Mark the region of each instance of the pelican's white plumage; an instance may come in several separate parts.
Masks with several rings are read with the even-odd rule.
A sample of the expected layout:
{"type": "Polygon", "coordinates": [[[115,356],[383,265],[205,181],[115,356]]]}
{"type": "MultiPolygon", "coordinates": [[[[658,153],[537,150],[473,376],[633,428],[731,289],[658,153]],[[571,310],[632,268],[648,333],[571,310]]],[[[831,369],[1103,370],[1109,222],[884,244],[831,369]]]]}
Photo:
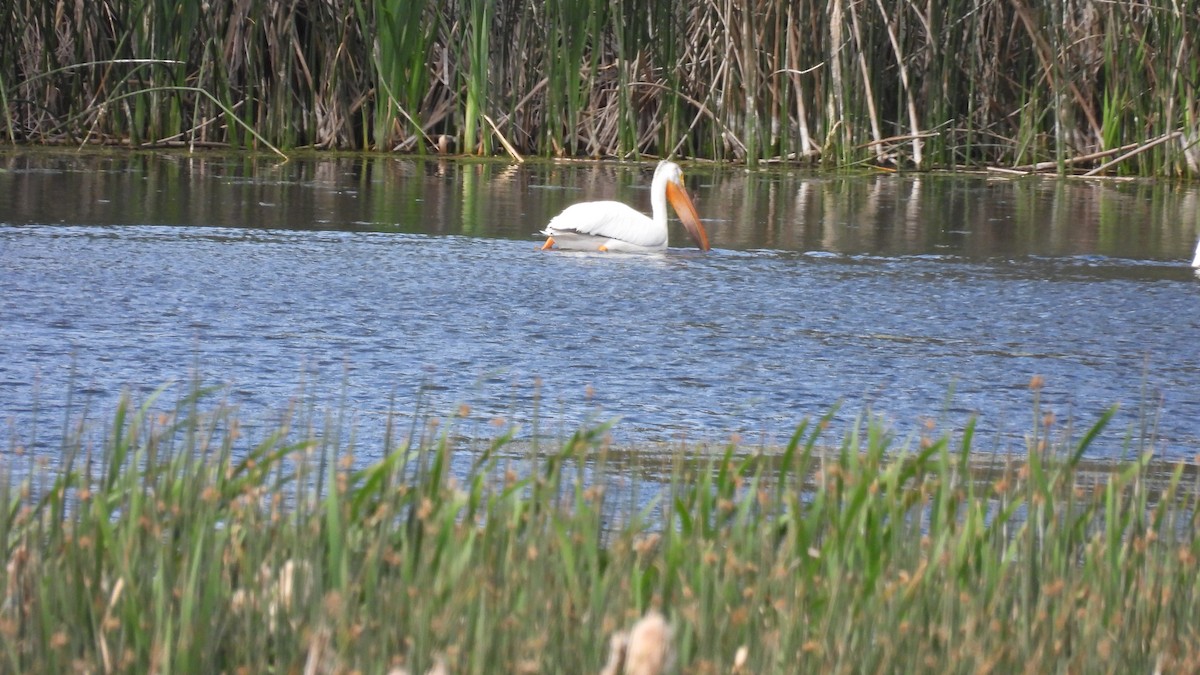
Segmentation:
{"type": "Polygon", "coordinates": [[[1198,241],[1197,246],[1194,257],[1192,263],[1192,267],[1200,271],[1200,241],[1198,241]]]}
{"type": "Polygon", "coordinates": [[[707,235],[684,186],[682,171],[678,165],[669,161],[663,161],[657,166],[650,189],[652,213],[649,217],[622,203],[613,201],[582,202],[571,206],[552,219],[541,233],[548,238],[543,249],[555,246],[561,249],[620,252],[658,252],[666,249],[668,244],[667,207],[669,201],[687,230],[702,250],[709,250],[707,235]]]}

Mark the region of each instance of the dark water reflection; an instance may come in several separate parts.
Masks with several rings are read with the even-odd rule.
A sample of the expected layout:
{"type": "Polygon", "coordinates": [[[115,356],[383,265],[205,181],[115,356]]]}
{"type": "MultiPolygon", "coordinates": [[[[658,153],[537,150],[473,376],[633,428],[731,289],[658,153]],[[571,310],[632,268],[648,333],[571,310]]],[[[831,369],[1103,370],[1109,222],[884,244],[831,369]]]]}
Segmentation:
{"type": "Polygon", "coordinates": [[[96,413],[107,415],[122,389],[145,391],[169,380],[186,382],[197,366],[206,381],[222,382],[252,420],[276,417],[301,390],[306,401],[333,410],[348,408],[369,455],[389,407],[410,415],[422,404],[438,415],[470,403],[472,430],[487,435],[493,416],[568,432],[585,419],[622,415],[617,436],[631,440],[785,438],[795,423],[843,401],[843,421],[869,407],[903,434],[918,433],[925,418],[956,428],[978,413],[984,446],[1013,450],[1032,422],[1030,376],[1046,377],[1043,405],[1061,420],[1087,424],[1114,402],[1123,406],[1101,454],[1121,453],[1122,433],[1151,428],[1166,455],[1191,457],[1200,447],[1200,286],[1187,266],[1200,225],[1200,191],[1164,183],[1075,182],[954,176],[829,177],[784,170],[754,172],[689,166],[689,184],[716,248],[708,255],[681,248],[660,257],[538,253],[533,233],[568,202],[611,197],[644,206],[650,168],[616,165],[460,163],[379,157],[302,160],[161,154],[107,156],[27,153],[0,157],[0,410],[10,438],[28,444],[37,402],[38,445],[52,450],[69,388],[96,413]]]}

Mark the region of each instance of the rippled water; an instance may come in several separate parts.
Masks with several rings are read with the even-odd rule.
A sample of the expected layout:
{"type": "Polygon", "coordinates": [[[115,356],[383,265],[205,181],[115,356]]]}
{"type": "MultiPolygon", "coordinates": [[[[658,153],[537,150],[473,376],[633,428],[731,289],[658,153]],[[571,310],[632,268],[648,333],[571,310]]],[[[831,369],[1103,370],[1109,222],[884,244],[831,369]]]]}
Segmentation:
{"type": "Polygon", "coordinates": [[[24,154],[5,157],[0,180],[0,408],[8,438],[52,452],[71,389],[75,411],[105,421],[122,389],[145,393],[166,381],[187,383],[197,368],[205,382],[222,383],[247,418],[272,420],[297,396],[329,411],[349,410],[368,453],[377,449],[385,412],[448,414],[469,403],[471,429],[486,435],[495,416],[565,434],[586,420],[622,417],[615,434],[624,440],[783,440],[803,417],[819,416],[840,401],[843,422],[869,408],[904,436],[919,433],[930,418],[941,428],[960,428],[977,413],[981,446],[1015,450],[1034,419],[1030,377],[1045,377],[1042,406],[1064,423],[1089,424],[1111,403],[1123,406],[1099,454],[1120,454],[1122,434],[1150,426],[1164,455],[1190,457],[1200,449],[1200,284],[1187,266],[1200,224],[1197,189],[1161,185],[947,177],[826,177],[796,172],[689,168],[689,183],[715,247],[708,255],[683,247],[657,257],[538,252],[534,232],[560,208],[579,199],[616,197],[644,206],[649,169],[634,166],[459,164],[376,158],[296,160],[285,165],[225,157],[24,154]]]}

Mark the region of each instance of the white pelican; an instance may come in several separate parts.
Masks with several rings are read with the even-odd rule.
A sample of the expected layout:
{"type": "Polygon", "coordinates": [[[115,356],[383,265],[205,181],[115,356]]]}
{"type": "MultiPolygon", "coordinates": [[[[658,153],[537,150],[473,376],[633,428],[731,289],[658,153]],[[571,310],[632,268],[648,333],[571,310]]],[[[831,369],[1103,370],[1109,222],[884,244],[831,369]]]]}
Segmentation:
{"type": "Polygon", "coordinates": [[[614,201],[597,201],[574,204],[552,219],[541,233],[547,237],[543,250],[556,246],[560,249],[623,252],[655,252],[665,250],[668,244],[667,205],[669,200],[687,230],[701,250],[709,250],[707,234],[685,189],[682,171],[677,164],[664,160],[657,165],[650,190],[651,196],[652,218],[622,203],[614,201]]]}
{"type": "Polygon", "coordinates": [[[1193,268],[1198,270],[1197,274],[1200,274],[1200,241],[1198,241],[1197,246],[1194,257],[1192,263],[1193,268]]]}

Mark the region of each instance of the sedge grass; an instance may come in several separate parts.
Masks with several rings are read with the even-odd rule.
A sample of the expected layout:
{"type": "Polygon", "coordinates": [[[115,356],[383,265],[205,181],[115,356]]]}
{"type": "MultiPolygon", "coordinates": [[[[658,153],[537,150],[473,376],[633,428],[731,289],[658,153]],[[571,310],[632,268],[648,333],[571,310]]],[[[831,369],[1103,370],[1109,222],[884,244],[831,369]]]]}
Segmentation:
{"type": "Polygon", "coordinates": [[[1200,476],[1191,464],[1156,467],[1148,447],[1120,466],[1090,467],[1082,459],[1112,413],[1074,439],[1036,412],[1026,451],[1010,457],[977,457],[971,425],[955,434],[924,433],[910,441],[868,418],[838,439],[826,438],[828,417],[801,424],[787,445],[773,453],[737,447],[677,447],[652,481],[645,456],[610,446],[605,424],[585,428],[557,445],[515,443],[511,430],[482,445],[456,437],[454,419],[420,425],[369,467],[357,464],[349,435],[316,432],[304,420],[285,420],[253,442],[241,434],[236,412],[196,392],[165,414],[123,398],[99,448],[68,440],[59,459],[1,479],[0,662],[8,672],[388,672],[425,672],[438,664],[452,672],[599,672],[615,642],[649,632],[669,641],[678,672],[1188,672],[1200,667],[1198,507],[1200,476]]]}

